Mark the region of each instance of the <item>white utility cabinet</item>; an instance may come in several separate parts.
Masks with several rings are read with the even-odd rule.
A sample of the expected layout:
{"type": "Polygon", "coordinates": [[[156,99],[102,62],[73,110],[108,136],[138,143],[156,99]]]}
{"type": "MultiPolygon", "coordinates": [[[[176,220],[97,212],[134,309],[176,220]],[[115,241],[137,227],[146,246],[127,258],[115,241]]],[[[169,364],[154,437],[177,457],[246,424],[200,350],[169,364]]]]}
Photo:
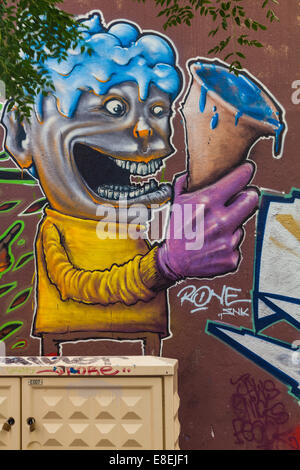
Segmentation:
{"type": "Polygon", "coordinates": [[[150,356],[110,357],[6,357],[0,358],[0,450],[20,449],[25,450],[90,450],[170,450],[179,449],[178,442],[180,429],[178,417],[179,399],[177,389],[177,360],[150,356]]]}

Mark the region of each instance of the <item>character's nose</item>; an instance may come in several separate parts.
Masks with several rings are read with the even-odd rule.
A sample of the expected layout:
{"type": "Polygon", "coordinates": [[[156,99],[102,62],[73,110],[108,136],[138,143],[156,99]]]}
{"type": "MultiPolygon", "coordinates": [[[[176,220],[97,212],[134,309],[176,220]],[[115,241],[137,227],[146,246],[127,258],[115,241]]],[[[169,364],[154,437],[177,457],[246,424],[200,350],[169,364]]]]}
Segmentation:
{"type": "Polygon", "coordinates": [[[138,120],[134,127],[133,132],[135,138],[140,138],[144,139],[149,137],[152,136],[153,132],[152,128],[149,126],[145,119],[141,117],[138,120]]]}

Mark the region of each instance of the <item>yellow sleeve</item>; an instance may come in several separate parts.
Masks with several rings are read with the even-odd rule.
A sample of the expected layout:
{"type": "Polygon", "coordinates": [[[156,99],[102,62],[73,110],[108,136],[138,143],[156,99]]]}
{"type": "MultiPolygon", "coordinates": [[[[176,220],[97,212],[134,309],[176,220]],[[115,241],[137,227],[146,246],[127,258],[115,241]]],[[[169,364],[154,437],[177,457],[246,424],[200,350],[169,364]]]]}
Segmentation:
{"type": "Polygon", "coordinates": [[[103,305],[113,304],[117,302],[122,302],[128,305],[134,304],[139,300],[148,301],[156,295],[155,291],[151,289],[156,283],[159,275],[155,266],[155,248],[144,256],[138,255],[123,265],[114,265],[109,269],[101,271],[99,270],[90,271],[74,267],[70,261],[67,253],[62,243],[60,233],[55,225],[49,224],[43,232],[42,236],[43,248],[48,276],[52,284],[56,286],[60,293],[62,300],[66,300],[70,299],[81,302],[94,304],[99,303],[103,305]]]}

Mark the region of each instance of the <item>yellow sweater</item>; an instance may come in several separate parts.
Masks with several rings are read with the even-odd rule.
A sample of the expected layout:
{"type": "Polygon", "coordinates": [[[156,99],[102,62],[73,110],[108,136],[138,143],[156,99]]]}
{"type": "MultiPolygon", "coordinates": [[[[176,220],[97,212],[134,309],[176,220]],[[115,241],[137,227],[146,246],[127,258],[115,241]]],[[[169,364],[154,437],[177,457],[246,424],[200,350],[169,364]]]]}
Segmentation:
{"type": "Polygon", "coordinates": [[[106,223],[67,216],[48,208],[39,228],[36,244],[37,276],[37,302],[33,330],[34,335],[39,336],[45,333],[91,332],[95,331],[131,333],[142,332],[151,332],[160,333],[163,337],[168,335],[168,313],[165,290],[158,293],[151,289],[159,275],[156,269],[155,259],[156,249],[150,250],[145,240],[128,238],[124,239],[119,235],[127,227],[121,224],[116,224],[112,227],[116,232],[116,239],[99,239],[99,232],[104,233],[106,223]]]}

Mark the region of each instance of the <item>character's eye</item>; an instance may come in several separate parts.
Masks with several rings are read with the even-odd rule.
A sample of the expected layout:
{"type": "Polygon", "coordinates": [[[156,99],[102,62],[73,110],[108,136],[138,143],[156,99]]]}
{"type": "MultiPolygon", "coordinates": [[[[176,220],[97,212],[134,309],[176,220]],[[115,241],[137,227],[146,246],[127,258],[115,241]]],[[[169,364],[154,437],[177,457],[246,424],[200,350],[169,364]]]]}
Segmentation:
{"type": "Polygon", "coordinates": [[[122,101],[118,99],[114,98],[105,103],[104,108],[111,114],[118,117],[118,116],[122,116],[125,114],[126,110],[126,104],[122,101]]]}
{"type": "Polygon", "coordinates": [[[152,114],[156,117],[160,117],[164,114],[165,110],[165,108],[163,106],[159,105],[154,105],[150,110],[152,114]]]}

